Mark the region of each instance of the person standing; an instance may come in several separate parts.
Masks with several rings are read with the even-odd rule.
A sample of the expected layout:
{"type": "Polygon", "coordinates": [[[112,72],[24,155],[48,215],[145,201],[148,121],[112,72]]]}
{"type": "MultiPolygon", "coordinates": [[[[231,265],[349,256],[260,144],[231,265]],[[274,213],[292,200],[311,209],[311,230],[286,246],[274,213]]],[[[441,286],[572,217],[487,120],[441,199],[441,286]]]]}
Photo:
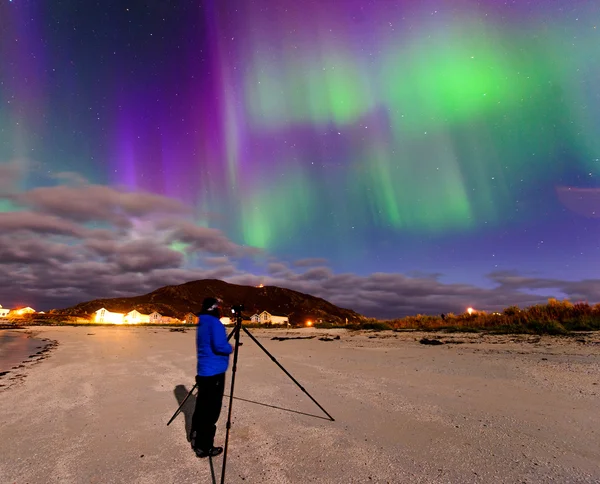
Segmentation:
{"type": "Polygon", "coordinates": [[[197,361],[197,370],[196,381],[198,388],[195,411],[192,419],[191,442],[192,447],[198,457],[217,456],[223,452],[223,447],[214,447],[214,439],[216,431],[216,424],[220,415],[224,390],[225,376],[229,363],[229,356],[234,350],[227,340],[226,330],[220,320],[220,301],[214,298],[205,298],[202,304],[202,309],[198,315],[198,321],[196,337],[197,361]]]}

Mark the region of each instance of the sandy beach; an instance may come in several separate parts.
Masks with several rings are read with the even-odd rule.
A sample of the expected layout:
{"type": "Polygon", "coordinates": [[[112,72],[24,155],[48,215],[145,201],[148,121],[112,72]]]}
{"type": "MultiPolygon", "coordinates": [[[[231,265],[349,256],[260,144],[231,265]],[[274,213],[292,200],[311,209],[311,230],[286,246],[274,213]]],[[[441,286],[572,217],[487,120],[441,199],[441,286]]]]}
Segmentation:
{"type": "MultiPolygon", "coordinates": [[[[565,339],[556,337],[455,335],[303,329],[299,330],[251,330],[277,359],[336,420],[332,422],[247,336],[243,335],[236,384],[226,483],[467,483],[600,482],[600,334],[565,339]],[[440,339],[444,345],[424,345],[418,342],[423,337],[440,339]],[[313,338],[272,341],[273,336],[313,338]]],[[[150,327],[29,327],[32,336],[58,342],[41,360],[33,358],[0,378],[0,483],[212,483],[209,460],[196,458],[186,438],[194,399],[170,426],[165,425],[195,380],[194,332],[150,327]]],[[[228,401],[226,396],[217,433],[217,444],[223,444],[228,401]]],[[[218,483],[223,456],[213,459],[218,483]]]]}

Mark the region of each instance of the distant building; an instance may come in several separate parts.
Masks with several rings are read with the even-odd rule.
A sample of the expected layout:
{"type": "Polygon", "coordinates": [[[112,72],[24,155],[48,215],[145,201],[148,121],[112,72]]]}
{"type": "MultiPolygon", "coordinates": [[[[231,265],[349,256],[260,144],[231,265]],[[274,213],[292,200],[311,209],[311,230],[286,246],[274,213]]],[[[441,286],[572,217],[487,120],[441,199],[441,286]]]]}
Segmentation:
{"type": "Polygon", "coordinates": [[[150,323],[159,324],[163,322],[163,316],[159,313],[155,311],[156,312],[152,312],[149,316],[149,321],[150,323]]]}
{"type": "Polygon", "coordinates": [[[161,314],[155,311],[149,315],[149,322],[155,324],[179,324],[183,322],[180,319],[173,317],[161,315],[161,314]]]}
{"type": "Polygon", "coordinates": [[[271,319],[270,323],[272,324],[281,325],[289,325],[289,319],[287,316],[279,315],[271,315],[271,319]]]}
{"type": "Polygon", "coordinates": [[[96,323],[115,324],[124,324],[124,314],[109,311],[105,308],[101,308],[95,312],[94,320],[96,323]]]}
{"type": "Polygon", "coordinates": [[[0,307],[0,318],[6,318],[10,312],[10,309],[3,308],[1,304],[0,307]]]}
{"type": "Polygon", "coordinates": [[[132,324],[149,323],[150,321],[150,315],[143,314],[136,310],[133,310],[126,314],[124,318],[124,322],[128,324],[132,324]]]}
{"type": "Polygon", "coordinates": [[[35,314],[36,312],[33,308],[29,307],[25,307],[25,308],[16,309],[11,311],[11,315],[20,316],[31,314],[35,314]]]}
{"type": "Polygon", "coordinates": [[[278,315],[274,315],[266,311],[261,312],[261,313],[251,316],[251,320],[253,323],[266,324],[280,325],[289,324],[289,318],[286,316],[278,315]]]}
{"type": "Polygon", "coordinates": [[[197,316],[193,313],[190,312],[185,315],[185,319],[184,319],[186,324],[197,324],[198,320],[197,316]]]}

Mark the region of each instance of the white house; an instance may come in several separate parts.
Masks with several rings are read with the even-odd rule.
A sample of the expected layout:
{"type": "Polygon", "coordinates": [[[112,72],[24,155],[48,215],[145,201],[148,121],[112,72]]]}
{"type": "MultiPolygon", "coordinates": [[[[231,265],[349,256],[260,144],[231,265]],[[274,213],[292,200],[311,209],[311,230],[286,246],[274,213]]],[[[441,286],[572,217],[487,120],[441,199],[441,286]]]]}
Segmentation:
{"type": "Polygon", "coordinates": [[[259,314],[256,314],[251,317],[251,321],[255,323],[266,324],[271,324],[278,325],[289,324],[289,318],[286,316],[273,315],[266,311],[264,311],[259,314]]]}
{"type": "Polygon", "coordinates": [[[10,309],[6,309],[1,306],[3,305],[0,305],[0,318],[6,318],[8,315],[10,311],[10,309]]]}
{"type": "Polygon", "coordinates": [[[124,322],[128,324],[150,323],[150,315],[143,314],[136,310],[133,310],[126,314],[124,318],[124,322]]]}
{"type": "Polygon", "coordinates": [[[185,323],[188,324],[197,324],[198,320],[197,316],[195,314],[190,312],[185,315],[185,323]]]}
{"type": "Polygon", "coordinates": [[[159,313],[155,311],[156,312],[152,312],[149,316],[149,321],[150,323],[159,324],[163,322],[163,316],[159,313]]]}
{"type": "Polygon", "coordinates": [[[287,316],[275,315],[271,315],[271,324],[280,325],[289,325],[289,319],[287,316]]]}
{"type": "Polygon", "coordinates": [[[96,323],[119,324],[124,324],[124,314],[109,311],[105,308],[101,308],[95,312],[94,320],[96,323]]]}
{"type": "Polygon", "coordinates": [[[182,322],[182,321],[177,318],[168,316],[161,315],[161,314],[155,311],[149,315],[149,322],[155,324],[178,324],[182,322]]]}
{"type": "Polygon", "coordinates": [[[36,313],[35,309],[34,309],[30,307],[26,307],[24,308],[23,308],[12,310],[13,314],[16,315],[23,316],[21,315],[34,314],[36,313]]]}

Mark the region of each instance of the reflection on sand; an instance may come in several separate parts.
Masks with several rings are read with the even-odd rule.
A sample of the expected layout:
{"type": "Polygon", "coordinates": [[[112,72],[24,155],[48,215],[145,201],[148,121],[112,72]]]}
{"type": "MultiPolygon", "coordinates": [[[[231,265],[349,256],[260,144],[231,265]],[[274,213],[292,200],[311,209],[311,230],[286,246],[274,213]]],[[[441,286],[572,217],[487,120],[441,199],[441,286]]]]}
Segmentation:
{"type": "Polygon", "coordinates": [[[30,333],[25,331],[5,330],[0,330],[0,372],[8,371],[17,366],[24,361],[31,355],[44,348],[45,345],[43,341],[32,337],[30,333]]]}

